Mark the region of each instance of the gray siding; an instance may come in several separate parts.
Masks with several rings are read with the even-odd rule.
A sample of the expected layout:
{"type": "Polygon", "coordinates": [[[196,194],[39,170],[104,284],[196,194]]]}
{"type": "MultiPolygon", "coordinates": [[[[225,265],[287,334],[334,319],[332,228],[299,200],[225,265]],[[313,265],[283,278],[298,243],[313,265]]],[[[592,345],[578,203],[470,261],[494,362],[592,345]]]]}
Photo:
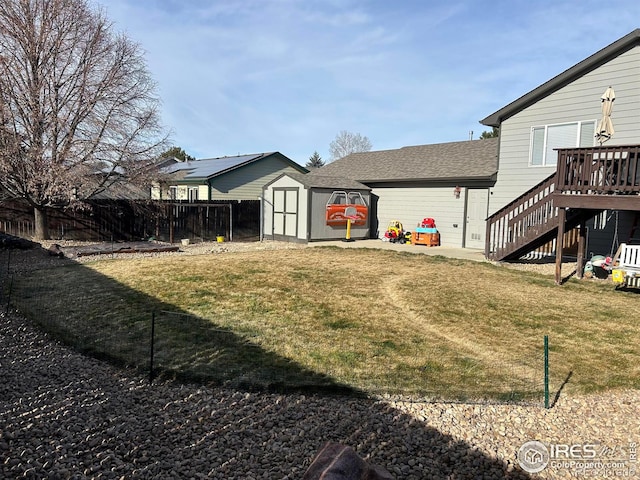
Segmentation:
{"type": "Polygon", "coordinates": [[[530,130],[532,126],[553,124],[586,120],[599,120],[601,116],[600,105],[600,97],[609,85],[613,86],[616,94],[612,117],[616,134],[607,144],[640,144],[640,77],[640,47],[636,47],[596,69],[503,122],[501,126],[498,179],[490,198],[489,214],[493,213],[543,179],[555,172],[555,167],[529,167],[530,130]]]}
{"type": "Polygon", "coordinates": [[[434,218],[443,246],[463,247],[465,188],[461,193],[460,198],[454,198],[453,187],[435,187],[431,188],[409,187],[405,188],[374,188],[371,192],[379,197],[377,208],[378,226],[378,237],[382,238],[387,227],[391,221],[396,220],[400,221],[406,230],[413,231],[423,218],[429,217],[434,218]]]}
{"type": "Polygon", "coordinates": [[[259,161],[212,179],[210,183],[211,186],[212,200],[257,200],[262,194],[264,186],[275,179],[280,175],[284,173],[300,172],[287,162],[275,156],[259,161]]]}

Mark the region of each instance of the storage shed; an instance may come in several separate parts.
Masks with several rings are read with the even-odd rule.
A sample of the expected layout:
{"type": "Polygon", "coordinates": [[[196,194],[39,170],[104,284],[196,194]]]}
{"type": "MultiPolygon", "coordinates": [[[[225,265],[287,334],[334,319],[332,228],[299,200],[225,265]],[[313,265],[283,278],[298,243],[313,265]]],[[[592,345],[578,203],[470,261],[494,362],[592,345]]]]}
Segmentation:
{"type": "Polygon", "coordinates": [[[492,186],[496,183],[497,170],[498,137],[486,139],[404,147],[400,149],[354,153],[330,163],[310,173],[310,176],[323,175],[350,178],[370,187],[374,213],[369,225],[373,236],[382,238],[388,225],[393,221],[399,221],[406,230],[413,231],[426,216],[435,219],[442,246],[483,249],[485,244],[487,209],[492,186]]]}
{"type": "Polygon", "coordinates": [[[347,221],[350,221],[350,239],[368,238],[371,214],[371,189],[365,185],[356,181],[340,177],[291,173],[284,173],[265,186],[261,200],[261,226],[262,238],[284,241],[303,242],[345,239],[347,234],[347,221]]]}

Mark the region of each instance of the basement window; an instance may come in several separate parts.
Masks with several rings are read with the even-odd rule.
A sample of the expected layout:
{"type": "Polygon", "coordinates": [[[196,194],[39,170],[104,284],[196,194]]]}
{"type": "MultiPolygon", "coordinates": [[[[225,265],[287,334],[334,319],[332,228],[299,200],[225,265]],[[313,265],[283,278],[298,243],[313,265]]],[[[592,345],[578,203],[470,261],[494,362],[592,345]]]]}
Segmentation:
{"type": "Polygon", "coordinates": [[[553,149],[562,148],[591,147],[595,145],[595,135],[596,121],[592,120],[569,123],[540,126],[535,126],[531,128],[531,136],[529,166],[550,166],[555,167],[557,163],[557,152],[553,149]]]}

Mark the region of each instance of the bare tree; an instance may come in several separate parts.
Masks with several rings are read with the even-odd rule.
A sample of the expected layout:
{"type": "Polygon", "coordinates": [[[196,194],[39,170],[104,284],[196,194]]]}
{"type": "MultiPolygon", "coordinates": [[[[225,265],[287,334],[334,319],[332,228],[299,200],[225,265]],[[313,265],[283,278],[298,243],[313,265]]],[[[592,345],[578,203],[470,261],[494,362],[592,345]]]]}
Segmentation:
{"type": "Polygon", "coordinates": [[[68,206],[101,192],[120,181],[139,182],[150,172],[150,165],[166,146],[166,135],[160,124],[158,99],[140,47],[122,34],[116,34],[102,10],[96,10],[85,0],[1,0],[0,5],[0,182],[12,193],[24,198],[34,207],[37,239],[48,239],[47,209],[68,206]]]}
{"type": "Polygon", "coordinates": [[[352,153],[371,151],[372,145],[370,141],[366,136],[363,136],[359,133],[352,133],[342,130],[330,144],[329,150],[331,155],[331,161],[344,157],[352,153]]]}

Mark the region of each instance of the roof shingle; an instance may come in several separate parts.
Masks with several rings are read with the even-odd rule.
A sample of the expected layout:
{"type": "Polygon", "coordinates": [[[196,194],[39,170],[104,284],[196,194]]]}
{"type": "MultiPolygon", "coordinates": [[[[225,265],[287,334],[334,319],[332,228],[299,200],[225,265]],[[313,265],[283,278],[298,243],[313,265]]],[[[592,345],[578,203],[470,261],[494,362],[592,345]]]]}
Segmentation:
{"type": "Polygon", "coordinates": [[[404,147],[400,149],[354,153],[326,165],[307,175],[312,176],[326,176],[345,177],[364,183],[411,181],[476,180],[491,179],[497,172],[498,138],[404,147]]]}
{"type": "Polygon", "coordinates": [[[317,172],[313,174],[287,173],[287,176],[292,178],[308,188],[321,188],[334,189],[357,190],[370,190],[370,188],[363,184],[354,180],[348,178],[342,177],[323,175],[317,172]]]}

